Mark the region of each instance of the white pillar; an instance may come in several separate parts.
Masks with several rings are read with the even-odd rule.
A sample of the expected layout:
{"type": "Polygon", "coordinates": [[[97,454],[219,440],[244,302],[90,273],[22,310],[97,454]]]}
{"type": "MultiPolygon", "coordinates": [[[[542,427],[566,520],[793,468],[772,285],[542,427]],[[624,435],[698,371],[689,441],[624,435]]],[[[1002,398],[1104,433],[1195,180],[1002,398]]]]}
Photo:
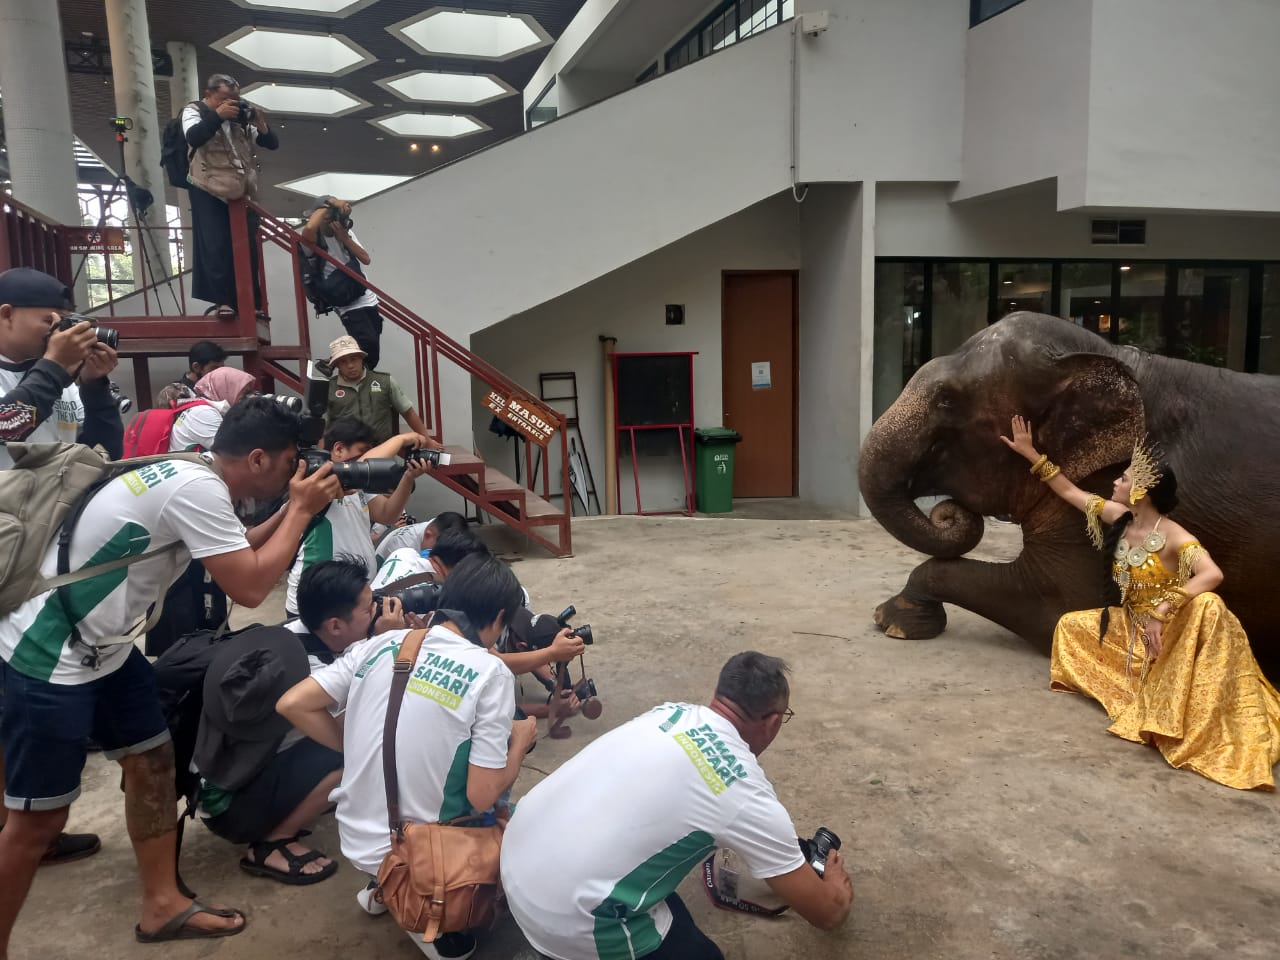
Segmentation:
{"type": "Polygon", "coordinates": [[[80,224],[71,118],[62,34],[57,4],[46,0],[3,0],[0,4],[0,90],[3,96],[5,134],[14,198],[60,223],[80,224]]]}
{"type": "MultiPolygon", "coordinates": [[[[196,48],[192,43],[170,41],[165,44],[172,63],[173,72],[169,82],[171,117],[179,117],[186,105],[201,98],[202,84],[198,71],[196,48]]],[[[189,270],[192,262],[192,222],[189,191],[177,189],[176,194],[182,228],[184,266],[189,270]]]]}
{"type": "MultiPolygon", "coordinates": [[[[117,115],[132,118],[133,128],[127,134],[124,156],[126,171],[134,182],[152,193],[155,204],[146,219],[146,226],[163,227],[165,223],[166,181],[159,163],[164,124],[157,112],[150,36],[145,0],[105,0],[117,115]]],[[[150,279],[158,280],[171,274],[168,247],[163,231],[146,230],[144,242],[150,258],[150,279]]],[[[134,251],[134,277],[143,278],[141,252],[134,251]]],[[[110,164],[119,166],[118,153],[107,160],[110,164]]]]}

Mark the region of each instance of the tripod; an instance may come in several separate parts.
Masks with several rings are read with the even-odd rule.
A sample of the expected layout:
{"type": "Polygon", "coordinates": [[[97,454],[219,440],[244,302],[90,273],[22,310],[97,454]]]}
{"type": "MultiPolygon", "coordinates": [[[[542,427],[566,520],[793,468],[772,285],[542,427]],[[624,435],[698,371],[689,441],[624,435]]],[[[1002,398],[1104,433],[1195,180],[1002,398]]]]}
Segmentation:
{"type": "MultiPolygon", "coordinates": [[[[119,161],[117,174],[101,205],[99,217],[93,233],[94,240],[101,239],[108,214],[118,195],[122,193],[133,216],[133,226],[137,231],[143,259],[144,269],[140,284],[135,281],[135,290],[145,287],[148,275],[157,284],[159,279],[151,257],[155,242],[153,237],[150,248],[147,242],[147,215],[154,202],[154,195],[147,189],[138,185],[127,176],[125,154],[126,132],[132,129],[132,119],[124,117],[113,117],[110,121],[116,134],[119,161]]],[[[172,288],[172,278],[165,284],[173,301],[176,314],[182,314],[177,295],[172,288]]],[[[87,263],[90,253],[86,250],[72,280],[73,287],[87,263]]],[[[165,315],[157,293],[157,304],[160,314],[165,315]]],[[[161,260],[157,249],[156,257],[161,260]]],[[[104,257],[111,255],[104,252],[104,257]]]]}

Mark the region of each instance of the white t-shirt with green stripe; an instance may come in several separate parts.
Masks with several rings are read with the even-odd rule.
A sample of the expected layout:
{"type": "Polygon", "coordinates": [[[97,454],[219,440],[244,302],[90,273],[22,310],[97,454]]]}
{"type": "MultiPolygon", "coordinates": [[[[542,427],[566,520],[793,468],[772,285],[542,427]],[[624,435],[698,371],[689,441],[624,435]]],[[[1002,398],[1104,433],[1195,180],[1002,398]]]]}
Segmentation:
{"type": "MultiPolygon", "coordinates": [[[[408,820],[423,823],[453,819],[471,813],[466,791],[469,764],[491,769],[505,768],[514,708],[514,677],[499,658],[440,625],[426,636],[406,690],[397,727],[397,762],[401,811],[408,820]]],[[[345,713],[344,741],[360,748],[345,750],[342,782],[333,792],[343,854],[359,869],[375,875],[390,846],[382,757],[383,732],[395,658],[407,629],[382,634],[348,648],[335,662],[311,675],[345,713]]]]}
{"type": "Polygon", "coordinates": [[[422,557],[420,550],[407,547],[392,552],[381,564],[372,582],[373,590],[380,590],[396,581],[409,577],[435,572],[427,558],[422,557]]]}
{"type": "Polygon", "coordinates": [[[520,802],[503,838],[501,877],[511,911],[533,948],[558,960],[631,960],[657,950],[672,924],[670,911],[663,902],[687,873],[720,846],[740,854],[754,878],[765,879],[791,872],[804,864],[792,822],[755,758],[732,724],[708,707],[668,702],[603,735],[533,788],[520,802]],[[547,837],[569,838],[548,852],[547,837]]]}
{"type": "Polygon", "coordinates": [[[323,518],[306,535],[288,577],[286,604],[286,611],[297,613],[297,591],[302,574],[308,567],[343,554],[360,558],[366,562],[370,580],[375,575],[377,567],[371,532],[368,504],[374,497],[358,490],[331,503],[323,518]]]}
{"type": "MultiPolygon", "coordinates": [[[[123,664],[133,646],[124,636],[146,616],[148,610],[186,569],[191,558],[201,559],[249,548],[243,525],[235,516],[227,486],[210,468],[184,461],[167,461],[146,466],[114,479],[95,494],[76,524],[71,542],[70,567],[74,570],[148,552],[181,541],[183,547],[65,587],[60,598],[48,591],[29,600],[0,621],[0,656],[13,668],[29,676],[56,684],[80,684],[105,676],[123,664]],[[92,650],[70,642],[73,615],[85,642],[99,646],[97,668],[84,662],[92,650]]],[[[46,576],[57,574],[57,543],[55,537],[40,566],[46,576]]]]}

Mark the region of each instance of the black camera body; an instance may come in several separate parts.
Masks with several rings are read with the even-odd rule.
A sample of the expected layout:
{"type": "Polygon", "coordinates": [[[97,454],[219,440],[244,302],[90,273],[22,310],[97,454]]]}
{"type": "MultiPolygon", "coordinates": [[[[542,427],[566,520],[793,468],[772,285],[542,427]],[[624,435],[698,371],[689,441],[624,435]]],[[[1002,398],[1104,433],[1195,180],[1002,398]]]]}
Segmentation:
{"type": "Polygon", "coordinates": [[[798,838],[799,846],[806,860],[820,877],[825,876],[825,870],[828,857],[831,849],[841,849],[841,841],[838,835],[826,827],[819,827],[812,839],[798,838]]]}
{"type": "Polygon", "coordinates": [[[385,610],[385,599],[393,597],[399,600],[405,613],[411,613],[423,616],[433,613],[437,609],[443,586],[437,582],[414,583],[396,590],[394,582],[384,590],[374,592],[374,621],[380,618],[385,610]]]}
{"type": "Polygon", "coordinates": [[[242,126],[249,126],[253,121],[257,108],[253,104],[246,100],[240,99],[238,103],[236,122],[242,126]]]}
{"type": "MultiPolygon", "coordinates": [[[[588,624],[583,624],[571,629],[571,635],[581,639],[585,645],[593,645],[592,627],[588,624]]],[[[569,605],[555,618],[562,629],[571,627],[569,620],[577,614],[575,606],[569,605]]]]}
{"type": "Polygon", "coordinates": [[[324,205],[327,211],[326,216],[329,222],[339,224],[349,231],[352,227],[354,222],[351,216],[343,211],[341,207],[327,199],[324,205]]]}
{"type": "Polygon", "coordinates": [[[118,349],[119,334],[116,329],[99,325],[90,317],[74,313],[66,314],[53,328],[60,331],[70,329],[83,322],[88,323],[95,328],[98,342],[114,349],[118,349]]]}

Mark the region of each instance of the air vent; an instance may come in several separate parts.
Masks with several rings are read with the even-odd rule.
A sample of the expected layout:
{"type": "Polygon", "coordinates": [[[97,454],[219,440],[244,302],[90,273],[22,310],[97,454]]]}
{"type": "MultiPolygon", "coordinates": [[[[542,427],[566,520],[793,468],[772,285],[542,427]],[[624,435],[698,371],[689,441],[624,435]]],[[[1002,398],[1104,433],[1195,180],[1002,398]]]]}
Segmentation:
{"type": "Polygon", "coordinates": [[[1146,238],[1146,221],[1139,219],[1120,220],[1116,219],[1096,219],[1091,221],[1091,243],[1097,245],[1144,245],[1146,238]]]}

